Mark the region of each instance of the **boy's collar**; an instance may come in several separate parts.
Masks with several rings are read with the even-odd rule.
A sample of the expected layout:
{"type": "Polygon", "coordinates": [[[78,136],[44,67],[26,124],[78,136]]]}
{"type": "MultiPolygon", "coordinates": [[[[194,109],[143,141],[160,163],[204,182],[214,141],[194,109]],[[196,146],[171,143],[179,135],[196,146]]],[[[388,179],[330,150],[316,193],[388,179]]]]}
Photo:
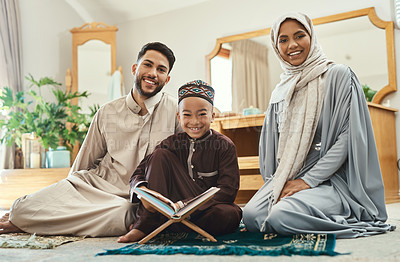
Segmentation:
{"type": "Polygon", "coordinates": [[[212,133],[212,131],[210,128],[202,137],[198,138],[191,138],[186,132],[186,134],[189,139],[190,140],[195,142],[198,143],[202,142],[206,140],[210,137],[211,137],[212,133]]]}

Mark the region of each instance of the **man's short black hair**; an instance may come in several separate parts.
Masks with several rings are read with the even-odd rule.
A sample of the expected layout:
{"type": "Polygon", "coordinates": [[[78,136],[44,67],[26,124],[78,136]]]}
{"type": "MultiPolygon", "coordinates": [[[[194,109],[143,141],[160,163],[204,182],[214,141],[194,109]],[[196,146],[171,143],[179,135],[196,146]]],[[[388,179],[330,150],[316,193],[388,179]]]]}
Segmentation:
{"type": "Polygon", "coordinates": [[[175,61],[175,57],[173,51],[164,44],[159,42],[150,42],[143,46],[141,50],[138,55],[137,62],[143,57],[148,50],[153,50],[157,51],[161,53],[165,56],[167,57],[169,64],[169,69],[168,73],[171,71],[175,61]]]}

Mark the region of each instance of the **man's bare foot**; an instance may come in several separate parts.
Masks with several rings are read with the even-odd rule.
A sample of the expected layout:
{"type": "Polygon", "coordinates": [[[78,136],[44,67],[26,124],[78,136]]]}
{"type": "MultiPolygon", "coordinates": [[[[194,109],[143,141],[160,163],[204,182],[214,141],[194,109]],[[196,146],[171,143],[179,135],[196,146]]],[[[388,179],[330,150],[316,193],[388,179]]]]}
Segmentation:
{"type": "Polygon", "coordinates": [[[5,222],[9,220],[9,213],[6,213],[1,217],[0,222],[5,222]]]}
{"type": "Polygon", "coordinates": [[[24,232],[19,228],[12,224],[9,220],[9,213],[6,213],[1,217],[0,222],[0,234],[13,233],[19,233],[24,232]]]}
{"type": "Polygon", "coordinates": [[[132,230],[123,236],[119,237],[120,238],[116,241],[120,243],[136,242],[140,240],[146,236],[147,235],[143,232],[137,229],[132,229],[132,230]]]}

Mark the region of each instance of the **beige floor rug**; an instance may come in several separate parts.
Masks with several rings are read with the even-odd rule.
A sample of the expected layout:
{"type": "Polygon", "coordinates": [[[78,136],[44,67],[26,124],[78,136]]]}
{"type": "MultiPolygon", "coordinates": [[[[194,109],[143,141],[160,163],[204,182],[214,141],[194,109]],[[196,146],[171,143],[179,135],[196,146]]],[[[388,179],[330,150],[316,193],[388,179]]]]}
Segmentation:
{"type": "Polygon", "coordinates": [[[60,236],[39,236],[35,234],[19,233],[8,234],[0,235],[0,248],[18,248],[41,249],[52,249],[63,244],[67,243],[81,240],[85,238],[85,237],[60,236]]]}

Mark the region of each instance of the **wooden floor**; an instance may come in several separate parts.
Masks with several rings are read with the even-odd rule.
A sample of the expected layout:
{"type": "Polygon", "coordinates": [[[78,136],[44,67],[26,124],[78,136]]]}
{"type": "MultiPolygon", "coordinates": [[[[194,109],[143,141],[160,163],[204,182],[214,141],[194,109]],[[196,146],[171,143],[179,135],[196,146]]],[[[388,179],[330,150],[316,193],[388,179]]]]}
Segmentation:
{"type": "Polygon", "coordinates": [[[67,177],[70,168],[45,168],[43,169],[6,169],[0,171],[0,190],[1,194],[0,203],[0,208],[5,209],[9,209],[14,201],[18,198],[28,194],[31,194],[38,191],[43,188],[59,181],[67,177]]]}

